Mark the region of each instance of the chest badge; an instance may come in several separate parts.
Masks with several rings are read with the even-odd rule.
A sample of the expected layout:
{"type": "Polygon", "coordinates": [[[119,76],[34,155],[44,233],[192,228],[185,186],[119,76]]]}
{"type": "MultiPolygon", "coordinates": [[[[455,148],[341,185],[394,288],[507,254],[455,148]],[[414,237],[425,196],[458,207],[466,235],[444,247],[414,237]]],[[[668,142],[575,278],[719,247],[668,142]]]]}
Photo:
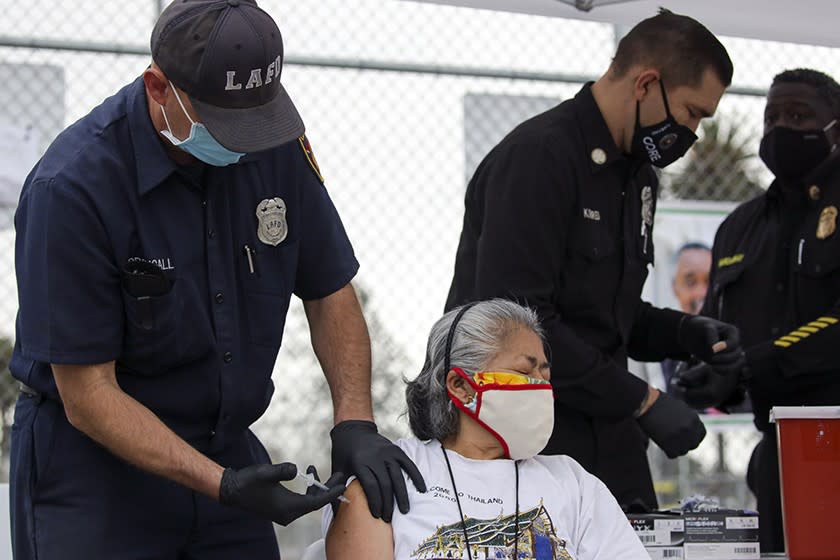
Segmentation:
{"type": "Polygon", "coordinates": [[[256,209],[256,214],[258,221],[258,239],[265,244],[275,246],[282,242],[287,237],[288,229],[286,214],[287,209],[285,203],[282,198],[276,197],[277,198],[265,199],[259,203],[256,209]]]}
{"type": "Polygon", "coordinates": [[[642,229],[641,234],[645,235],[646,231],[646,227],[651,227],[653,223],[653,201],[652,188],[649,186],[644,186],[641,192],[641,209],[642,229]]]}
{"type": "Polygon", "coordinates": [[[823,240],[833,235],[836,229],[836,224],[838,213],[837,207],[832,205],[824,208],[821,212],[819,218],[816,235],[818,239],[823,240]]]}

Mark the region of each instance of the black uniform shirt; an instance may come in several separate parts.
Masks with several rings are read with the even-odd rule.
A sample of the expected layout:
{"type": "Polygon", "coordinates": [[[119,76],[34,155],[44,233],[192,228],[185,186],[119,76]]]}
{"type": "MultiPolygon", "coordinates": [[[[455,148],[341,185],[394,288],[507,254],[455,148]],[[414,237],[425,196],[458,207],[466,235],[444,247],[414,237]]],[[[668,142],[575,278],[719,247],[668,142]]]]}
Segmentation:
{"type": "Polygon", "coordinates": [[[833,157],[816,171],[812,180],[794,190],[784,189],[776,182],[762,195],[738,207],[721,225],[715,237],[710,286],[702,313],[739,326],[754,378],[748,382],[757,427],[767,429],[769,409],[775,405],[830,405],[840,403],[840,354],[836,351],[840,338],[840,235],[837,231],[838,209],[840,205],[840,157],[833,157]]]}
{"type": "Polygon", "coordinates": [[[653,257],[652,230],[658,182],[650,165],[639,163],[620,153],[587,84],[574,98],[521,124],[496,146],[481,163],[467,188],[465,217],[447,309],[471,301],[503,296],[538,309],[553,355],[552,379],[561,416],[557,418],[553,440],[561,446],[549,451],[570,454],[592,471],[600,452],[591,417],[608,422],[630,419],[643,400],[647,385],[626,370],[626,356],[647,360],[680,357],[675,336],[681,312],[655,309],[639,299],[653,257]]]}

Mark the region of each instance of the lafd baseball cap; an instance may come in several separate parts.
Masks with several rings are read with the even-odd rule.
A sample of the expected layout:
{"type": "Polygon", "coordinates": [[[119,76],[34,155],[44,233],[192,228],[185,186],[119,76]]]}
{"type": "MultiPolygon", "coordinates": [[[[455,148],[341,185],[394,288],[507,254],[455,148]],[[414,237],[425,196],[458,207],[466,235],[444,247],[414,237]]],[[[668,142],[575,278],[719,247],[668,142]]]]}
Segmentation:
{"type": "Polygon", "coordinates": [[[238,152],[255,152],[271,148],[296,139],[304,133],[303,121],[280,80],[284,53],[281,34],[274,20],[252,0],[175,0],[161,14],[151,34],[151,50],[153,59],[174,85],[187,93],[200,120],[215,139],[228,149],[238,152]]]}

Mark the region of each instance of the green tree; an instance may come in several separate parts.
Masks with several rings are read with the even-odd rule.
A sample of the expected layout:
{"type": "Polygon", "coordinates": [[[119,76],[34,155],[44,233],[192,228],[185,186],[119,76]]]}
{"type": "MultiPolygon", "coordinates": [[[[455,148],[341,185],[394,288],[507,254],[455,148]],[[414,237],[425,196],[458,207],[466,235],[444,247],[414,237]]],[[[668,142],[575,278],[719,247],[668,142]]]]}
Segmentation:
{"type": "Polygon", "coordinates": [[[664,174],[663,185],[667,197],[679,199],[727,201],[742,202],[764,192],[748,163],[756,156],[753,148],[754,138],[742,135],[738,123],[744,121],[736,116],[731,116],[724,122],[723,118],[705,121],[701,125],[702,137],[687,154],[685,165],[673,174],[664,174]]]}

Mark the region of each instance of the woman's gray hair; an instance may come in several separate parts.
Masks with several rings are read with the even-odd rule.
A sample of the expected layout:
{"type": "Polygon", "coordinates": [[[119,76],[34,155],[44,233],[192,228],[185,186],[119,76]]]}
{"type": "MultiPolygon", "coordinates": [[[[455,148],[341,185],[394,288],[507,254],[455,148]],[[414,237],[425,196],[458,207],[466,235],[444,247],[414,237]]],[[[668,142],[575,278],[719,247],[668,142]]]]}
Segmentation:
{"type": "MultiPolygon", "coordinates": [[[[506,340],[511,333],[521,328],[527,328],[544,340],[544,335],[537,314],[532,310],[509,300],[495,299],[476,303],[465,312],[456,326],[450,353],[450,368],[458,367],[471,372],[481,371],[501,351],[506,340]]],[[[441,440],[458,432],[458,411],[450,399],[446,388],[445,353],[446,343],[453,320],[461,308],[451,310],[435,323],[430,332],[424,365],[415,380],[407,382],[406,392],[407,410],[410,427],[415,436],[422,440],[436,439],[441,440]]]]}

